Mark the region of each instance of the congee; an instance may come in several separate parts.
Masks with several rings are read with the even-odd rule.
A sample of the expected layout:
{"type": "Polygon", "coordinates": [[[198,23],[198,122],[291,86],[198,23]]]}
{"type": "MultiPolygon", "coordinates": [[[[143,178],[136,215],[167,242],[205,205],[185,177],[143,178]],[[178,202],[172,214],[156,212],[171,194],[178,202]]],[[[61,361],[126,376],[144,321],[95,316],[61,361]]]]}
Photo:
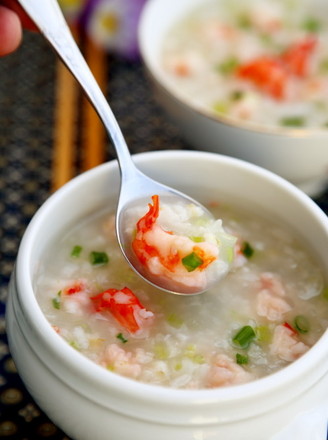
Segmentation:
{"type": "Polygon", "coordinates": [[[307,0],[249,0],[245,2],[238,0],[208,0],[197,9],[174,25],[164,40],[162,51],[162,63],[169,86],[177,95],[197,108],[215,115],[226,116],[234,120],[276,127],[302,128],[306,127],[327,128],[328,124],[328,17],[326,7],[322,1],[322,8],[315,2],[307,0]]]}
{"type": "MultiPolygon", "coordinates": [[[[228,273],[213,287],[201,295],[170,295],[148,284],[132,270],[122,255],[116,240],[114,213],[102,211],[82,220],[55,240],[40,263],[34,280],[36,295],[42,310],[56,332],[76,350],[104,368],[121,375],[146,383],[185,389],[199,389],[221,387],[248,382],[275,372],[294,361],[307,352],[323,333],[328,326],[328,306],[327,291],[320,265],[306,244],[297,237],[290,228],[269,216],[254,214],[255,210],[231,203],[213,201],[209,207],[216,218],[222,219],[226,236],[237,237],[229,245],[233,250],[228,273]]],[[[203,237],[198,235],[192,238],[195,244],[202,243],[203,237]]]]}

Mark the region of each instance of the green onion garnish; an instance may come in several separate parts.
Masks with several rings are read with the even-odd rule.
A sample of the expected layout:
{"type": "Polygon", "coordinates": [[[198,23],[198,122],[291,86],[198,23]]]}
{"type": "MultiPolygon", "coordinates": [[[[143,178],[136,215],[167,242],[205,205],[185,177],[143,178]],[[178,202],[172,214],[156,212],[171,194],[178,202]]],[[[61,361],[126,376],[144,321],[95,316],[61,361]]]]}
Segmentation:
{"type": "Polygon", "coordinates": [[[248,29],[252,27],[252,21],[249,15],[245,13],[241,13],[237,19],[237,26],[241,28],[242,29],[248,29]]]}
{"type": "Polygon", "coordinates": [[[317,19],[313,17],[309,17],[303,24],[303,28],[307,31],[309,32],[316,33],[320,30],[321,26],[321,24],[317,19]]]}
{"type": "Polygon", "coordinates": [[[108,263],[109,262],[109,258],[107,254],[105,252],[101,252],[93,251],[90,254],[90,260],[92,265],[103,265],[108,263]]]}
{"type": "Polygon", "coordinates": [[[167,321],[172,327],[176,328],[180,328],[183,324],[184,323],[183,319],[174,313],[172,313],[167,316],[167,321]]]}
{"type": "Polygon", "coordinates": [[[61,289],[57,294],[52,300],[52,304],[54,308],[59,310],[61,306],[61,289]]]}
{"type": "Polygon", "coordinates": [[[75,258],[78,258],[79,257],[81,253],[83,248],[79,245],[75,245],[72,250],[71,252],[71,256],[75,258]]]}
{"type": "Polygon", "coordinates": [[[236,69],[239,63],[238,62],[237,58],[233,57],[229,57],[218,66],[218,69],[221,74],[226,75],[231,75],[236,69]]]}
{"type": "Polygon", "coordinates": [[[319,70],[324,73],[327,73],[328,71],[328,59],[326,58],[322,60],[319,65],[319,70]]]}
{"type": "Polygon", "coordinates": [[[223,114],[227,114],[229,110],[229,106],[227,102],[223,101],[219,102],[220,101],[213,103],[213,110],[218,113],[223,114]]]}
{"type": "Polygon", "coordinates": [[[129,342],[127,341],[129,340],[125,338],[122,333],[118,333],[116,336],[117,340],[118,339],[123,343],[129,342]]]}
{"type": "Polygon", "coordinates": [[[252,257],[254,253],[254,249],[253,248],[247,241],[243,242],[241,247],[241,251],[246,258],[250,258],[252,257]]]}
{"type": "Polygon", "coordinates": [[[269,327],[263,325],[255,328],[256,334],[256,338],[259,343],[268,343],[271,341],[272,337],[272,335],[269,327]]]}
{"type": "Polygon", "coordinates": [[[183,258],[181,259],[182,263],[189,273],[193,271],[203,264],[203,260],[194,252],[191,253],[183,258]]]}
{"type": "Polygon", "coordinates": [[[193,236],[189,237],[191,240],[197,243],[202,242],[204,242],[204,237],[198,236],[193,236]]]}
{"type": "Polygon", "coordinates": [[[239,101],[244,97],[245,93],[241,90],[237,90],[233,91],[230,95],[230,99],[233,101],[239,101]]]}
{"type": "Polygon", "coordinates": [[[305,316],[301,315],[299,315],[295,317],[294,322],[294,326],[296,330],[303,334],[307,333],[310,329],[310,326],[308,320],[305,316]]]}
{"type": "Polygon", "coordinates": [[[236,363],[240,365],[244,365],[249,363],[248,362],[249,360],[247,355],[243,355],[239,353],[236,353],[236,363]]]}
{"type": "Polygon", "coordinates": [[[244,349],[248,348],[253,339],[257,336],[254,330],[251,326],[247,325],[247,326],[242,327],[233,338],[232,340],[235,345],[243,349],[244,349]]]}
{"type": "Polygon", "coordinates": [[[153,350],[154,352],[154,354],[157,359],[164,360],[168,359],[169,355],[169,351],[165,343],[162,343],[160,342],[155,345],[153,350]]]}
{"type": "Polygon", "coordinates": [[[298,116],[289,116],[291,117],[286,117],[281,119],[280,121],[280,125],[287,127],[302,127],[305,125],[305,121],[304,117],[298,116]]]}

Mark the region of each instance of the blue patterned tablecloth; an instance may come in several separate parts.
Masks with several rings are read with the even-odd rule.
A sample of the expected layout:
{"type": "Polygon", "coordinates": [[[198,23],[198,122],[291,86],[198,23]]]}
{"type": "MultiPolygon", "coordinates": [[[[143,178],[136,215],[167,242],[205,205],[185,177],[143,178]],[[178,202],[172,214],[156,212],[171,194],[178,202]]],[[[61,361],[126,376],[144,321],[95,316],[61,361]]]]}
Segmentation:
{"type": "MultiPolygon", "coordinates": [[[[33,214],[50,194],[54,115],[55,55],[39,35],[26,35],[23,46],[14,54],[6,58],[0,59],[0,437],[13,440],[69,440],[65,434],[53,424],[36,404],[26,390],[17,373],[8,349],[5,328],[5,309],[8,283],[22,235],[33,214]]],[[[108,57],[109,71],[107,96],[118,119],[132,153],[150,150],[171,149],[190,149],[190,146],[182,141],[174,126],[168,122],[153,100],[149,90],[149,85],[144,76],[143,69],[139,62],[128,62],[108,57]]],[[[328,191],[316,200],[320,207],[328,214],[328,191]]],[[[106,148],[106,161],[114,158],[109,142],[106,148]]]]}

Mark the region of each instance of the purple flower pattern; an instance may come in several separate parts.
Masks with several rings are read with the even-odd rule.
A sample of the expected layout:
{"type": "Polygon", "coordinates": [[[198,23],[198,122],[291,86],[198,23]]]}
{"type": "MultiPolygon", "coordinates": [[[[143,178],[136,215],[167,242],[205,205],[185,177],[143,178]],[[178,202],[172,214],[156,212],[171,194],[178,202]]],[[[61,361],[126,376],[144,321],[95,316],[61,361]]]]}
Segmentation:
{"type": "Polygon", "coordinates": [[[74,23],[82,27],[87,34],[95,43],[109,52],[117,54],[128,59],[134,59],[138,57],[138,52],[137,31],[140,14],[144,5],[147,0],[58,0],[69,22],[74,23]]]}

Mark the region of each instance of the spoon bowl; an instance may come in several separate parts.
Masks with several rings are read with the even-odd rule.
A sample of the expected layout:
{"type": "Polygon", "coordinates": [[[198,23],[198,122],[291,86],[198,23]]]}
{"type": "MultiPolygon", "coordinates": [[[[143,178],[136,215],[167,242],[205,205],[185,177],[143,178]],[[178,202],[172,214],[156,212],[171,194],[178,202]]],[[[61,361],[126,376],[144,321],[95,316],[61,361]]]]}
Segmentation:
{"type": "Polygon", "coordinates": [[[162,290],[172,293],[181,294],[200,293],[207,289],[193,289],[188,291],[179,284],[174,283],[162,282],[155,277],[149,278],[148,274],[138,262],[132,251],[130,243],[132,239],[131,235],[126,234],[127,227],[124,214],[131,205],[137,203],[147,203],[154,194],[181,201],[186,204],[192,203],[200,207],[208,216],[212,216],[203,206],[186,195],[174,189],[161,184],[145,175],[135,166],[118,123],[109,105],[79,49],[69,29],[65,19],[56,0],[17,0],[34,22],[80,84],[103,123],[110,137],[116,152],[121,174],[121,185],[116,218],[116,231],[119,244],[125,257],[134,270],[141,275],[144,279],[162,290]]]}

